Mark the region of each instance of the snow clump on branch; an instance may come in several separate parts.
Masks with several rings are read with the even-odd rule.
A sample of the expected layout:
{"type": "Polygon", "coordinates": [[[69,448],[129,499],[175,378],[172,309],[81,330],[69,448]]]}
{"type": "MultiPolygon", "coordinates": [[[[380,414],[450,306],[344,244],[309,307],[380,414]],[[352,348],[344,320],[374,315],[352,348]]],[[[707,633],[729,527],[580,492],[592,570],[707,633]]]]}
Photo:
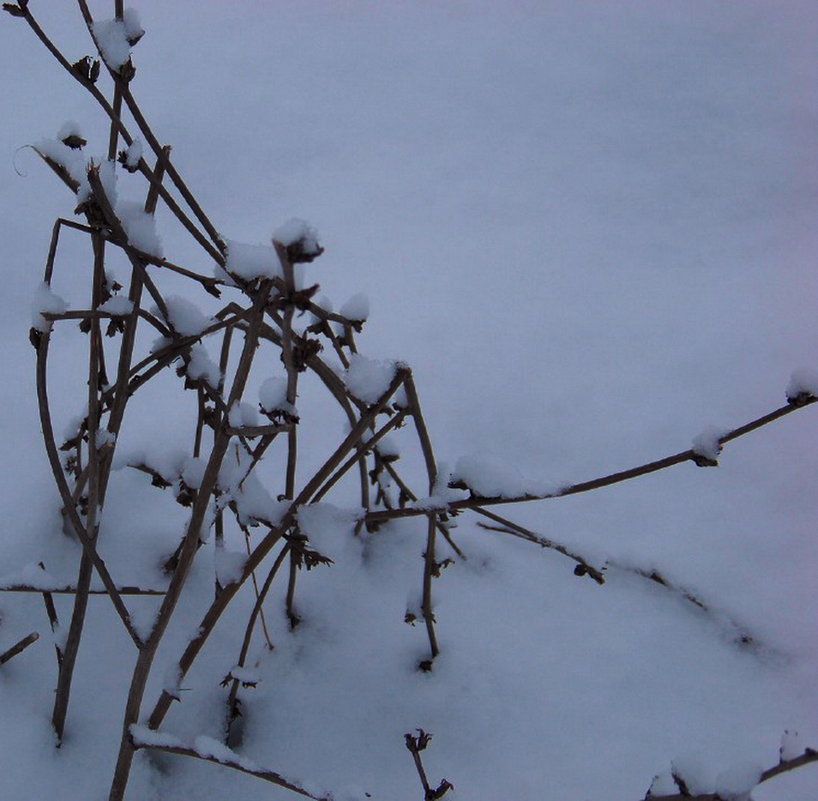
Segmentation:
{"type": "Polygon", "coordinates": [[[119,70],[131,57],[131,47],[137,43],[144,34],[138,14],[133,8],[127,8],[122,19],[99,20],[93,23],[93,34],[103,59],[108,67],[115,71],[119,70]]]}

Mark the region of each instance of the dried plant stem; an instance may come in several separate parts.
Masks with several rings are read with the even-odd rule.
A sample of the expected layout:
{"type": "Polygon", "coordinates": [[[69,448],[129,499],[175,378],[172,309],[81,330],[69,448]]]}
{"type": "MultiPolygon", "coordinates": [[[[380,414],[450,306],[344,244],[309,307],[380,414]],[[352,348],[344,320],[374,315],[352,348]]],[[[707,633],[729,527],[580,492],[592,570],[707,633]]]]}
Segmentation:
{"type": "MultiPolygon", "coordinates": [[[[756,787],[780,775],[818,761],[818,751],[808,748],[800,756],[787,760],[782,760],[776,765],[762,772],[757,782],[756,787]]],[[[642,801],[727,801],[724,797],[717,793],[693,794],[688,791],[681,791],[670,795],[654,795],[649,792],[642,801]]]]}
{"type": "MultiPolygon", "coordinates": [[[[77,591],[76,586],[66,585],[49,586],[48,588],[24,584],[11,584],[0,587],[0,592],[44,593],[44,595],[61,594],[74,595],[77,591]]],[[[134,586],[122,586],[116,588],[118,594],[128,596],[160,596],[165,594],[165,590],[150,588],[142,588],[134,586]]],[[[108,595],[108,589],[88,589],[88,595],[108,595]]]]}
{"type": "MultiPolygon", "coordinates": [[[[237,664],[242,667],[246,666],[246,661],[252,639],[252,635],[258,618],[263,615],[263,606],[273,581],[279,570],[285,558],[289,553],[291,549],[290,543],[285,543],[275,560],[262,586],[261,590],[256,592],[256,600],[246,625],[241,648],[237,664]]],[[[227,713],[225,731],[228,739],[234,717],[233,713],[240,680],[233,678],[227,701],[227,713]]]]}
{"type": "MultiPolygon", "coordinates": [[[[100,424],[100,398],[101,374],[103,369],[101,333],[98,320],[92,320],[90,338],[88,384],[88,497],[85,527],[91,548],[95,550],[98,531],[98,516],[104,497],[104,481],[97,442],[97,434],[100,424]]],[[[59,668],[58,678],[52,715],[52,723],[58,744],[62,741],[76,662],[84,626],[93,567],[88,551],[84,549],[81,555],[73,610],[59,668]]],[[[105,243],[99,236],[92,235],[94,262],[92,305],[94,311],[100,305],[105,277],[104,267],[105,243]]]]}
{"type": "MultiPolygon", "coordinates": [[[[431,661],[436,658],[440,651],[435,629],[435,621],[432,597],[432,579],[437,570],[435,547],[437,524],[437,512],[428,512],[427,540],[424,555],[424,565],[421,607],[430,647],[431,661]]],[[[423,417],[417,392],[410,373],[405,383],[406,394],[419,439],[427,470],[429,485],[429,496],[433,495],[437,479],[437,467],[429,434],[423,417]]],[[[421,668],[430,669],[431,662],[421,662],[421,668]]]]}
{"type": "MultiPolygon", "coordinates": [[[[230,585],[215,599],[201,620],[198,629],[198,634],[188,644],[177,666],[178,676],[184,677],[204,645],[224,610],[246,580],[259,565],[294,521],[299,506],[307,502],[360,439],[371,423],[382,410],[403,382],[409,372],[408,368],[400,368],[381,397],[358,422],[323,465],[298,494],[283,517],[278,527],[272,528],[256,547],[245,564],[242,575],[238,582],[230,585]]],[[[170,693],[163,691],[150,715],[148,724],[151,729],[159,728],[174,699],[170,693]]]]}
{"type": "Polygon", "coordinates": [[[315,801],[332,801],[332,795],[316,795],[278,773],[274,771],[249,765],[247,761],[239,758],[231,759],[205,755],[194,749],[180,745],[161,745],[149,742],[145,743],[136,741],[132,746],[135,750],[145,748],[194,758],[230,768],[256,777],[315,801]]]}
{"type": "MultiPolygon", "coordinates": [[[[211,453],[191,512],[191,516],[171,581],[156,618],[152,632],[139,653],[131,682],[123,720],[123,732],[119,753],[108,801],[122,801],[127,783],[133,756],[133,746],[129,734],[130,726],[137,723],[147,681],[155,654],[177,604],[197,549],[200,534],[230,439],[223,425],[216,433],[211,453]]],[[[247,380],[258,340],[258,329],[271,287],[266,281],[257,291],[241,355],[227,405],[229,409],[241,397],[247,380]]],[[[216,598],[233,597],[227,588],[216,598]]]]}
{"type": "Polygon", "coordinates": [[[435,659],[439,655],[440,651],[434,626],[435,620],[432,598],[432,579],[436,570],[435,547],[436,523],[436,513],[428,513],[427,539],[426,548],[424,554],[424,565],[422,603],[421,607],[430,647],[431,660],[435,659]]]}
{"type": "Polygon", "coordinates": [[[604,584],[605,580],[602,570],[593,566],[583,557],[576,553],[571,551],[565,546],[550,539],[537,534],[530,530],[496,514],[481,508],[473,508],[472,511],[496,522],[500,526],[493,526],[483,523],[477,524],[485,529],[509,534],[536,544],[544,548],[550,549],[562,554],[575,562],[595,581],[599,584],[604,584]]]}
{"type": "MultiPolygon", "coordinates": [[[[447,510],[454,511],[487,506],[535,501],[569,496],[602,488],[665,469],[669,467],[689,461],[694,461],[698,455],[692,448],[670,456],[629,469],[565,487],[555,492],[535,495],[529,494],[511,497],[491,497],[475,495],[449,504],[447,510]]],[[[720,437],[719,442],[723,445],[785,416],[816,402],[818,398],[810,397],[798,403],[790,403],[737,428],[720,437]]],[[[408,507],[394,510],[379,510],[368,513],[366,519],[368,523],[380,523],[394,518],[425,515],[425,510],[408,507]]]]}
{"type": "Polygon", "coordinates": [[[61,465],[54,435],[49,407],[47,389],[47,360],[50,335],[44,333],[38,348],[36,376],[37,380],[38,407],[47,457],[63,504],[63,513],[67,516],[72,528],[92,562],[111,600],[125,627],[137,645],[141,644],[141,640],[132,625],[128,611],[104,562],[99,556],[89,539],[75,506],[61,465]]]}
{"type": "Polygon", "coordinates": [[[33,631],[10,648],[0,654],[0,665],[4,664],[27,648],[32,644],[39,639],[39,633],[33,631]]]}
{"type": "MultiPolygon", "coordinates": [[[[401,492],[409,501],[418,501],[417,497],[403,480],[392,464],[385,462],[384,467],[398,486],[401,492]]],[[[452,538],[448,526],[438,520],[438,530],[457,556],[465,561],[467,557],[463,551],[459,548],[452,538]]]]}
{"type": "Polygon", "coordinates": [[[399,427],[408,413],[405,409],[396,414],[379,430],[363,443],[359,450],[338,468],[314,496],[312,502],[317,504],[345,473],[367,453],[371,451],[389,432],[399,427]]]}
{"type": "MultiPolygon", "coordinates": [[[[59,620],[53,598],[52,593],[48,591],[42,591],[43,600],[52,633],[56,635],[59,629],[59,620]]],[[[63,651],[59,643],[55,641],[55,648],[58,670],[62,668],[63,655],[63,651]]]]}

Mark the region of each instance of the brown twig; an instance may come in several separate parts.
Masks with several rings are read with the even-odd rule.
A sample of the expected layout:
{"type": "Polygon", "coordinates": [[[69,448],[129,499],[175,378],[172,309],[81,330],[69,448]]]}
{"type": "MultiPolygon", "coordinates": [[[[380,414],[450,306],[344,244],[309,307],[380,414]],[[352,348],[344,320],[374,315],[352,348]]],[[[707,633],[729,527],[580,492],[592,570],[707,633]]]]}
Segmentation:
{"type": "MultiPolygon", "coordinates": [[[[558,498],[595,490],[665,469],[672,466],[701,458],[692,448],[664,458],[621,471],[567,486],[554,492],[539,494],[527,494],[510,497],[499,497],[481,496],[473,493],[469,498],[452,502],[447,507],[449,511],[456,511],[494,505],[518,503],[558,498]]],[[[809,397],[798,403],[790,403],[737,428],[719,438],[719,443],[723,445],[785,416],[816,402],[818,398],[809,397]]],[[[425,515],[427,510],[410,507],[400,509],[371,511],[366,515],[367,523],[380,523],[394,518],[425,515]]]]}
{"type": "Polygon", "coordinates": [[[231,755],[215,756],[181,744],[163,744],[150,740],[146,741],[139,738],[137,733],[130,734],[131,746],[134,750],[141,749],[148,749],[195,758],[234,769],[241,772],[254,776],[305,797],[319,801],[332,801],[332,794],[315,795],[297,783],[284,777],[280,773],[253,765],[238,755],[231,755]]]}
{"type": "Polygon", "coordinates": [[[432,738],[432,734],[426,732],[422,729],[416,729],[417,737],[411,733],[404,734],[406,747],[410,751],[424,791],[424,801],[437,801],[445,795],[449,790],[454,789],[453,785],[444,778],[436,788],[431,788],[420,755],[427,747],[432,738]]]}
{"type": "MultiPolygon", "coordinates": [[[[818,762],[818,751],[808,748],[798,757],[787,760],[782,760],[776,765],[763,771],[760,775],[754,787],[758,786],[780,775],[797,769],[811,763],[818,762]]],[[[655,795],[648,791],[642,801],[729,801],[725,797],[717,793],[692,794],[683,784],[679,793],[667,795],[655,795]]]]}
{"type": "Polygon", "coordinates": [[[0,665],[4,664],[27,648],[32,644],[39,639],[39,633],[35,632],[32,632],[14,645],[2,653],[0,653],[0,665]]]}

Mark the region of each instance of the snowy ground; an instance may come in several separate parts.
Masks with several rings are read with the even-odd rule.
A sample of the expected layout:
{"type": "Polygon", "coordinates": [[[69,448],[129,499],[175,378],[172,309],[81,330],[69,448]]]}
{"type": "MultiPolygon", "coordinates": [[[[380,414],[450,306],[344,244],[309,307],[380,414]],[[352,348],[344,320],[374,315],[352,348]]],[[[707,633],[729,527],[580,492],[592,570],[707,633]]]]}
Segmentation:
{"type": "MultiPolygon", "coordinates": [[[[360,291],[368,295],[373,313],[359,344],[370,357],[403,359],[412,365],[440,462],[481,450],[511,461],[527,477],[556,482],[580,481],[683,450],[708,425],[730,428],[780,406],[793,368],[818,366],[815,96],[817,13],[812,2],[653,2],[229,3],[149,0],[139,5],[147,34],[136,49],[135,95],[224,236],[261,244],[288,217],[303,217],[318,227],[326,253],[307,273],[338,306],[360,291]]],[[[571,561],[527,543],[480,530],[464,516],[457,540],[470,558],[447,570],[434,588],[443,654],[431,675],[412,669],[425,646],[422,626],[404,626],[403,615],[420,591],[424,525],[408,521],[362,547],[347,535],[323,538],[336,565],[307,573],[302,583],[305,624],[290,635],[277,598],[271,605],[275,652],[258,652],[260,685],[246,694],[244,754],[257,762],[330,788],[362,788],[378,800],[409,801],[422,795],[402,734],[421,726],[435,735],[425,763],[432,782],[444,776],[457,786],[449,799],[635,801],[672,760],[713,776],[744,761],[772,765],[785,728],[818,747],[816,412],[813,406],[728,446],[717,471],[686,465],[594,493],[499,511],[599,562],[656,569],[711,605],[709,616],[661,588],[611,566],[605,586],[573,576],[571,561]],[[754,647],[736,645],[734,623],[752,633],[754,647]]],[[[41,447],[27,332],[53,217],[71,214],[71,198],[25,146],[77,119],[96,153],[107,135],[99,114],[19,20],[0,18],[2,299],[4,446],[0,575],[13,575],[41,559],[55,576],[70,576],[79,551],[60,534],[59,504],[41,447]]],[[[105,799],[134,655],[107,601],[94,599],[64,746],[55,752],[48,719],[56,671],[40,597],[0,596],[0,652],[34,628],[42,640],[0,668],[0,796],[18,801],[105,799]]],[[[182,513],[138,474],[116,473],[104,528],[109,563],[145,581],[183,523],[182,513]],[[138,537],[146,543],[139,560],[124,551],[138,537]]],[[[165,801],[238,795],[247,801],[293,797],[255,779],[210,765],[173,757],[136,766],[129,799],[165,801]]],[[[182,737],[215,736],[224,693],[217,683],[236,661],[238,614],[194,671],[165,728],[182,737]]],[[[129,444],[173,446],[182,418],[157,411],[176,382],[170,378],[134,413],[129,444]]],[[[74,59],[89,49],[74,6],[31,2],[44,26],[74,59]]],[[[805,801],[818,795],[817,765],[756,792],[755,801],[805,801]]],[[[59,428],[80,410],[83,387],[56,370],[59,428]]],[[[165,252],[206,272],[207,262],[159,216],[165,252]]],[[[65,294],[88,265],[78,237],[60,267],[65,294]]],[[[191,602],[211,591],[212,568],[203,554],[191,587],[191,602]]],[[[302,399],[317,431],[313,461],[325,454],[320,407],[302,399]]],[[[199,620],[197,606],[176,625],[181,637],[199,620]]],[[[61,351],[68,359],[84,341],[76,334],[61,351]]],[[[149,698],[162,686],[161,664],[149,698]]]]}

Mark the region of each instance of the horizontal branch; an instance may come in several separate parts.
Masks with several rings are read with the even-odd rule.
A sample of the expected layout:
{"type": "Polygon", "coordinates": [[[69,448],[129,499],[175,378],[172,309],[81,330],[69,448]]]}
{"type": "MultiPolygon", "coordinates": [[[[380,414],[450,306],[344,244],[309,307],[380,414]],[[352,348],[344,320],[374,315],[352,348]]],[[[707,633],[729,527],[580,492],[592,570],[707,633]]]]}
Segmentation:
{"type": "MultiPolygon", "coordinates": [[[[447,511],[456,512],[462,509],[473,509],[486,506],[534,501],[569,496],[598,489],[652,473],[689,461],[697,462],[701,460],[701,455],[693,448],[622,471],[610,474],[587,481],[569,485],[555,492],[539,494],[527,494],[509,497],[492,497],[473,494],[468,498],[448,504],[447,511]]],[[[718,438],[719,447],[791,413],[814,403],[818,398],[811,396],[796,402],[790,403],[728,432],[718,438]]],[[[426,510],[415,507],[397,509],[372,511],[365,517],[367,524],[376,524],[397,518],[424,515],[426,510]]],[[[454,488],[462,488],[461,484],[454,488]]]]}
{"type": "Polygon", "coordinates": [[[315,801],[332,801],[332,794],[316,795],[293,781],[272,770],[256,766],[221,744],[214,744],[221,752],[220,757],[208,752],[212,749],[198,749],[185,745],[175,737],[162,734],[148,729],[144,730],[149,736],[144,739],[141,735],[143,728],[138,726],[131,726],[131,740],[135,750],[146,748],[173,754],[195,758],[240,771],[289,790],[295,793],[315,801]]]}
{"type": "MultiPolygon", "coordinates": [[[[64,594],[73,594],[77,593],[77,588],[71,585],[37,586],[22,584],[0,585],[0,592],[18,592],[64,594]]],[[[158,596],[166,594],[164,589],[142,588],[135,586],[123,586],[115,588],[119,595],[135,595],[158,596]]],[[[89,589],[87,594],[96,595],[108,595],[109,591],[105,589],[89,589]]]]}
{"type": "MultiPolygon", "coordinates": [[[[802,755],[788,760],[782,760],[776,765],[762,772],[754,786],[756,787],[778,776],[814,762],[818,762],[818,751],[807,748],[802,755]]],[[[716,792],[694,795],[686,788],[680,788],[680,792],[669,795],[654,795],[649,791],[642,801],[728,801],[728,798],[716,792]]]]}

